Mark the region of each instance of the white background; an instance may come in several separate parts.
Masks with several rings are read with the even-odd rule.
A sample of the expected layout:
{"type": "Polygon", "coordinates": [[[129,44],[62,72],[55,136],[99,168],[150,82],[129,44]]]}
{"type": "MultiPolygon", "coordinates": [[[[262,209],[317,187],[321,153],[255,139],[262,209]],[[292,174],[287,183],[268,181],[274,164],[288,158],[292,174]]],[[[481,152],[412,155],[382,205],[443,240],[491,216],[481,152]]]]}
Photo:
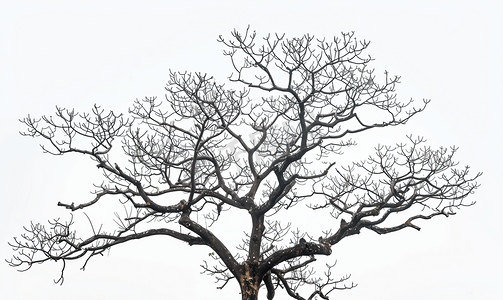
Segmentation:
{"type": "MultiPolygon", "coordinates": [[[[503,239],[501,218],[503,199],[500,189],[503,179],[502,89],[503,83],[503,7],[495,1],[257,1],[0,1],[0,8],[0,159],[0,258],[9,258],[13,253],[7,245],[30,221],[41,222],[60,216],[67,220],[70,212],[56,206],[58,201],[78,203],[91,200],[92,183],[100,183],[100,177],[92,161],[82,156],[56,157],[42,154],[38,144],[43,141],[19,136],[24,128],[18,119],[31,115],[53,114],[56,105],[87,112],[96,103],[106,108],[125,112],[135,99],[150,96],[164,97],[164,87],[169,69],[207,72],[222,82],[231,71],[231,66],[222,54],[223,46],[215,41],[219,34],[228,36],[232,29],[244,30],[249,23],[260,37],[272,32],[294,36],[306,33],[329,38],[343,31],[355,31],[358,38],[372,40],[368,53],[376,59],[375,66],[378,73],[386,70],[403,77],[398,92],[402,99],[433,99],[426,111],[400,129],[374,130],[372,144],[356,136],[358,142],[369,147],[359,147],[361,158],[371,154],[375,141],[390,143],[404,141],[406,133],[425,136],[431,145],[460,146],[457,158],[463,165],[470,165],[473,172],[484,171],[481,188],[467,200],[478,202],[452,217],[420,222],[421,232],[410,229],[382,237],[368,231],[344,240],[333,248],[333,259],[338,259],[337,274],[351,274],[358,288],[333,294],[336,299],[503,299],[503,239]]],[[[153,238],[116,247],[106,256],[91,260],[85,272],[79,271],[82,261],[68,265],[65,284],[61,286],[52,283],[59,275],[59,264],[51,263],[35,266],[30,271],[21,273],[0,262],[0,299],[11,299],[239,299],[237,283],[232,282],[222,291],[216,289],[211,277],[200,274],[200,264],[208,255],[208,249],[194,247],[166,238],[153,238]]],[[[113,210],[103,210],[104,219],[113,216],[113,210]]],[[[287,299],[286,293],[279,291],[276,298],[287,299]]]]}

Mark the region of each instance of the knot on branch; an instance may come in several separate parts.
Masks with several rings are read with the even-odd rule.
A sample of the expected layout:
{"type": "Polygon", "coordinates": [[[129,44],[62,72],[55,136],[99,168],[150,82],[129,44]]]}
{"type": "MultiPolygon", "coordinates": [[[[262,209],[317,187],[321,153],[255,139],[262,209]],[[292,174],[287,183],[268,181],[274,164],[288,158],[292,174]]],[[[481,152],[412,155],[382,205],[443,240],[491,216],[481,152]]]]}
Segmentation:
{"type": "Polygon", "coordinates": [[[58,202],[57,206],[58,204],[58,206],[62,206],[67,209],[69,209],[73,211],[75,211],[77,209],[74,204],[74,203],[73,201],[70,205],[62,203],[63,202],[58,202]]]}

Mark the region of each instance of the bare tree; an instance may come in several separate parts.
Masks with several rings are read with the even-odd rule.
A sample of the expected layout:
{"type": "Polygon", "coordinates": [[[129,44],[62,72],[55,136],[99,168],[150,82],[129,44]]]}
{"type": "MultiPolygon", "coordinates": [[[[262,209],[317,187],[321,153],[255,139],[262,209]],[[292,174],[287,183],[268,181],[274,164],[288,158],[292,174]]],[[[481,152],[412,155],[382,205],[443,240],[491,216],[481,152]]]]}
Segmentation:
{"type": "Polygon", "coordinates": [[[427,99],[418,108],[410,101],[400,102],[394,90],[400,78],[386,73],[378,79],[370,67],[371,57],[363,54],[370,42],[357,40],[351,32],[329,40],[319,40],[310,35],[292,39],[270,34],[261,41],[248,29],[244,34],[234,31],[230,40],[219,37],[234,68],[229,85],[243,90],[230,89],[216,83],[211,76],[199,73],[170,72],[165,100],[150,98],[136,101],[129,111],[130,119],[95,106],[90,113],[80,114],[68,109],[57,108],[56,117],[26,118],[22,120],[28,128],[24,135],[45,138],[44,151],[55,155],[78,153],[88,155],[102,172],[104,181],[96,187],[94,199],[81,204],[57,203],[61,207],[74,211],[84,210],[107,197],[118,197],[126,215],[115,214],[117,227],[113,232],[95,231],[89,237],[79,237],[73,227],[73,221],[64,222],[57,219],[45,226],[33,223],[20,238],[15,238],[11,245],[17,253],[8,263],[13,266],[28,269],[34,264],[49,261],[63,261],[63,268],[58,282],[62,283],[66,260],[84,259],[86,263],[93,257],[118,244],[155,235],[164,235],[194,245],[209,246],[215,265],[203,262],[204,272],[214,275],[222,288],[234,278],[239,284],[243,299],[257,299],[261,287],[267,291],[267,299],[273,299],[279,287],[294,299],[328,299],[331,291],[355,287],[348,277],[333,277],[333,265],[328,265],[323,276],[317,276],[311,266],[318,255],[331,255],[331,248],[346,237],[357,234],[364,228],[383,235],[409,227],[419,230],[414,220],[453,215],[456,209],[474,204],[464,201],[478,186],[475,180],[481,175],[468,176],[468,167],[459,169],[453,158],[456,148],[432,149],[424,145],[424,139],[409,137],[409,145],[377,146],[375,155],[345,167],[334,164],[343,156],[343,150],[356,144],[351,138],[354,134],[374,128],[401,125],[426,107],[427,99]],[[221,215],[234,213],[239,210],[247,211],[250,227],[237,249],[229,248],[212,230],[212,225],[221,220],[221,215]],[[301,203],[305,204],[305,214],[323,213],[341,221],[324,224],[322,237],[302,230],[302,219],[295,230],[277,214],[301,203]],[[128,161],[116,158],[114,148],[120,142],[128,161]],[[195,212],[205,218],[195,219],[195,212]]]}

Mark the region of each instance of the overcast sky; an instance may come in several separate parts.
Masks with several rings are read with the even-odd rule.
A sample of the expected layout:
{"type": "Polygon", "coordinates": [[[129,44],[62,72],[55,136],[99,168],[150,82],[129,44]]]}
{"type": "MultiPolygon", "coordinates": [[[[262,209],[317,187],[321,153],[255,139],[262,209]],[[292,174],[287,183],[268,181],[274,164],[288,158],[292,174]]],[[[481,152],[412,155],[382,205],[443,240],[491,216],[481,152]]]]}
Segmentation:
{"type": "MultiPolygon", "coordinates": [[[[261,36],[271,33],[283,33],[293,36],[309,33],[318,37],[330,38],[342,31],[355,31],[357,38],[371,40],[371,45],[367,53],[373,56],[378,73],[387,70],[402,77],[399,94],[402,99],[433,100],[426,111],[400,129],[374,131],[373,136],[380,142],[404,141],[405,134],[424,135],[431,145],[460,146],[457,158],[461,166],[470,165],[473,172],[483,171],[482,187],[467,200],[477,201],[476,205],[460,210],[456,216],[420,222],[421,231],[407,230],[384,236],[368,232],[344,240],[333,248],[332,260],[338,259],[337,275],[351,274],[358,288],[333,295],[338,299],[499,299],[503,296],[503,239],[501,217],[503,197],[499,189],[502,183],[503,125],[503,101],[501,93],[503,82],[503,8],[497,1],[152,1],[0,1],[0,129],[1,133],[0,212],[0,258],[9,258],[13,253],[6,243],[31,221],[40,222],[60,216],[68,218],[69,212],[56,206],[58,201],[78,203],[91,200],[92,184],[101,180],[91,160],[79,156],[55,157],[44,155],[38,145],[42,141],[19,136],[24,127],[17,120],[28,115],[53,114],[56,105],[89,112],[95,102],[107,109],[125,111],[135,99],[150,96],[164,97],[164,88],[169,69],[206,72],[223,82],[232,69],[215,39],[221,34],[228,36],[233,27],[243,31],[248,24],[261,36]]],[[[52,280],[58,277],[60,264],[50,263],[34,266],[32,270],[22,273],[0,262],[0,298],[5,299],[175,299],[239,299],[237,283],[232,282],[222,291],[216,289],[211,277],[200,274],[200,264],[209,251],[164,238],[153,238],[113,248],[107,256],[92,259],[84,273],[78,269],[83,262],[68,264],[65,285],[55,285],[52,280]]],[[[284,293],[278,293],[278,299],[288,299],[284,293]]],[[[372,153],[371,144],[362,156],[372,153]]],[[[113,216],[113,210],[102,214],[113,216]]],[[[368,141],[355,139],[363,145],[368,141]]]]}

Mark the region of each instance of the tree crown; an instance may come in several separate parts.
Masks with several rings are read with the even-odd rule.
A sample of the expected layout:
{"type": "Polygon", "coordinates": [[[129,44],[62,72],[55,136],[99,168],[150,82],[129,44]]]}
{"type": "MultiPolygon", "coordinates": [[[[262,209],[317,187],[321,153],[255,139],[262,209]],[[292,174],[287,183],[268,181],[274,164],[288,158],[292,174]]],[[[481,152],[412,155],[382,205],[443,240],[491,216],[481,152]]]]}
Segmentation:
{"type": "Polygon", "coordinates": [[[409,144],[379,145],[374,156],[347,166],[336,165],[345,150],[354,145],[353,135],[371,129],[404,124],[427,106],[428,99],[416,108],[411,101],[399,101],[394,90],[400,79],[385,72],[381,81],[370,66],[372,58],[364,53],[370,42],[357,40],[351,32],[329,40],[317,39],[307,34],[298,38],[287,38],[283,35],[268,35],[260,42],[254,32],[247,30],[242,34],[233,30],[231,39],[219,38],[234,70],[229,78],[232,87],[241,85],[241,89],[229,89],[206,74],[170,71],[165,97],[162,101],[154,97],[136,100],[129,111],[130,118],[95,106],[89,114],[57,107],[56,117],[26,118],[22,120],[28,128],[24,134],[45,139],[44,151],[56,155],[79,153],[88,155],[102,171],[104,182],[97,184],[94,199],[80,204],[57,203],[72,211],[84,210],[106,197],[118,197],[125,208],[125,215],[116,214],[117,228],[112,232],[97,232],[86,238],[78,237],[72,222],[51,221],[49,228],[33,222],[21,239],[15,239],[11,246],[20,253],[8,262],[14,266],[30,268],[33,264],[53,260],[65,261],[82,258],[89,259],[118,244],[155,235],[164,235],[195,245],[211,247],[210,256],[218,261],[217,266],[203,265],[205,272],[216,276],[223,288],[232,278],[238,281],[244,299],[256,299],[260,286],[265,286],[268,299],[273,299],[277,287],[283,287],[290,296],[297,299],[327,298],[332,290],[354,287],[343,283],[349,276],[333,279],[330,264],[325,279],[316,278],[309,267],[317,255],[330,255],[334,246],[345,237],[357,234],[364,228],[383,235],[409,227],[420,230],[413,221],[441,215],[450,216],[458,208],[471,205],[464,199],[478,187],[475,180],[480,174],[468,176],[468,167],[459,170],[453,158],[456,147],[433,149],[424,145],[425,139],[409,137],[409,144]],[[305,211],[323,211],[341,222],[326,224],[322,229],[323,235],[316,238],[313,233],[302,231],[303,219],[296,231],[276,217],[278,212],[286,210],[302,202],[306,204],[305,211]],[[211,230],[221,215],[243,210],[249,217],[249,228],[237,252],[230,248],[211,230]],[[119,142],[128,162],[114,158],[112,151],[119,142]],[[306,298],[298,294],[305,285],[313,287],[306,298]]]}

